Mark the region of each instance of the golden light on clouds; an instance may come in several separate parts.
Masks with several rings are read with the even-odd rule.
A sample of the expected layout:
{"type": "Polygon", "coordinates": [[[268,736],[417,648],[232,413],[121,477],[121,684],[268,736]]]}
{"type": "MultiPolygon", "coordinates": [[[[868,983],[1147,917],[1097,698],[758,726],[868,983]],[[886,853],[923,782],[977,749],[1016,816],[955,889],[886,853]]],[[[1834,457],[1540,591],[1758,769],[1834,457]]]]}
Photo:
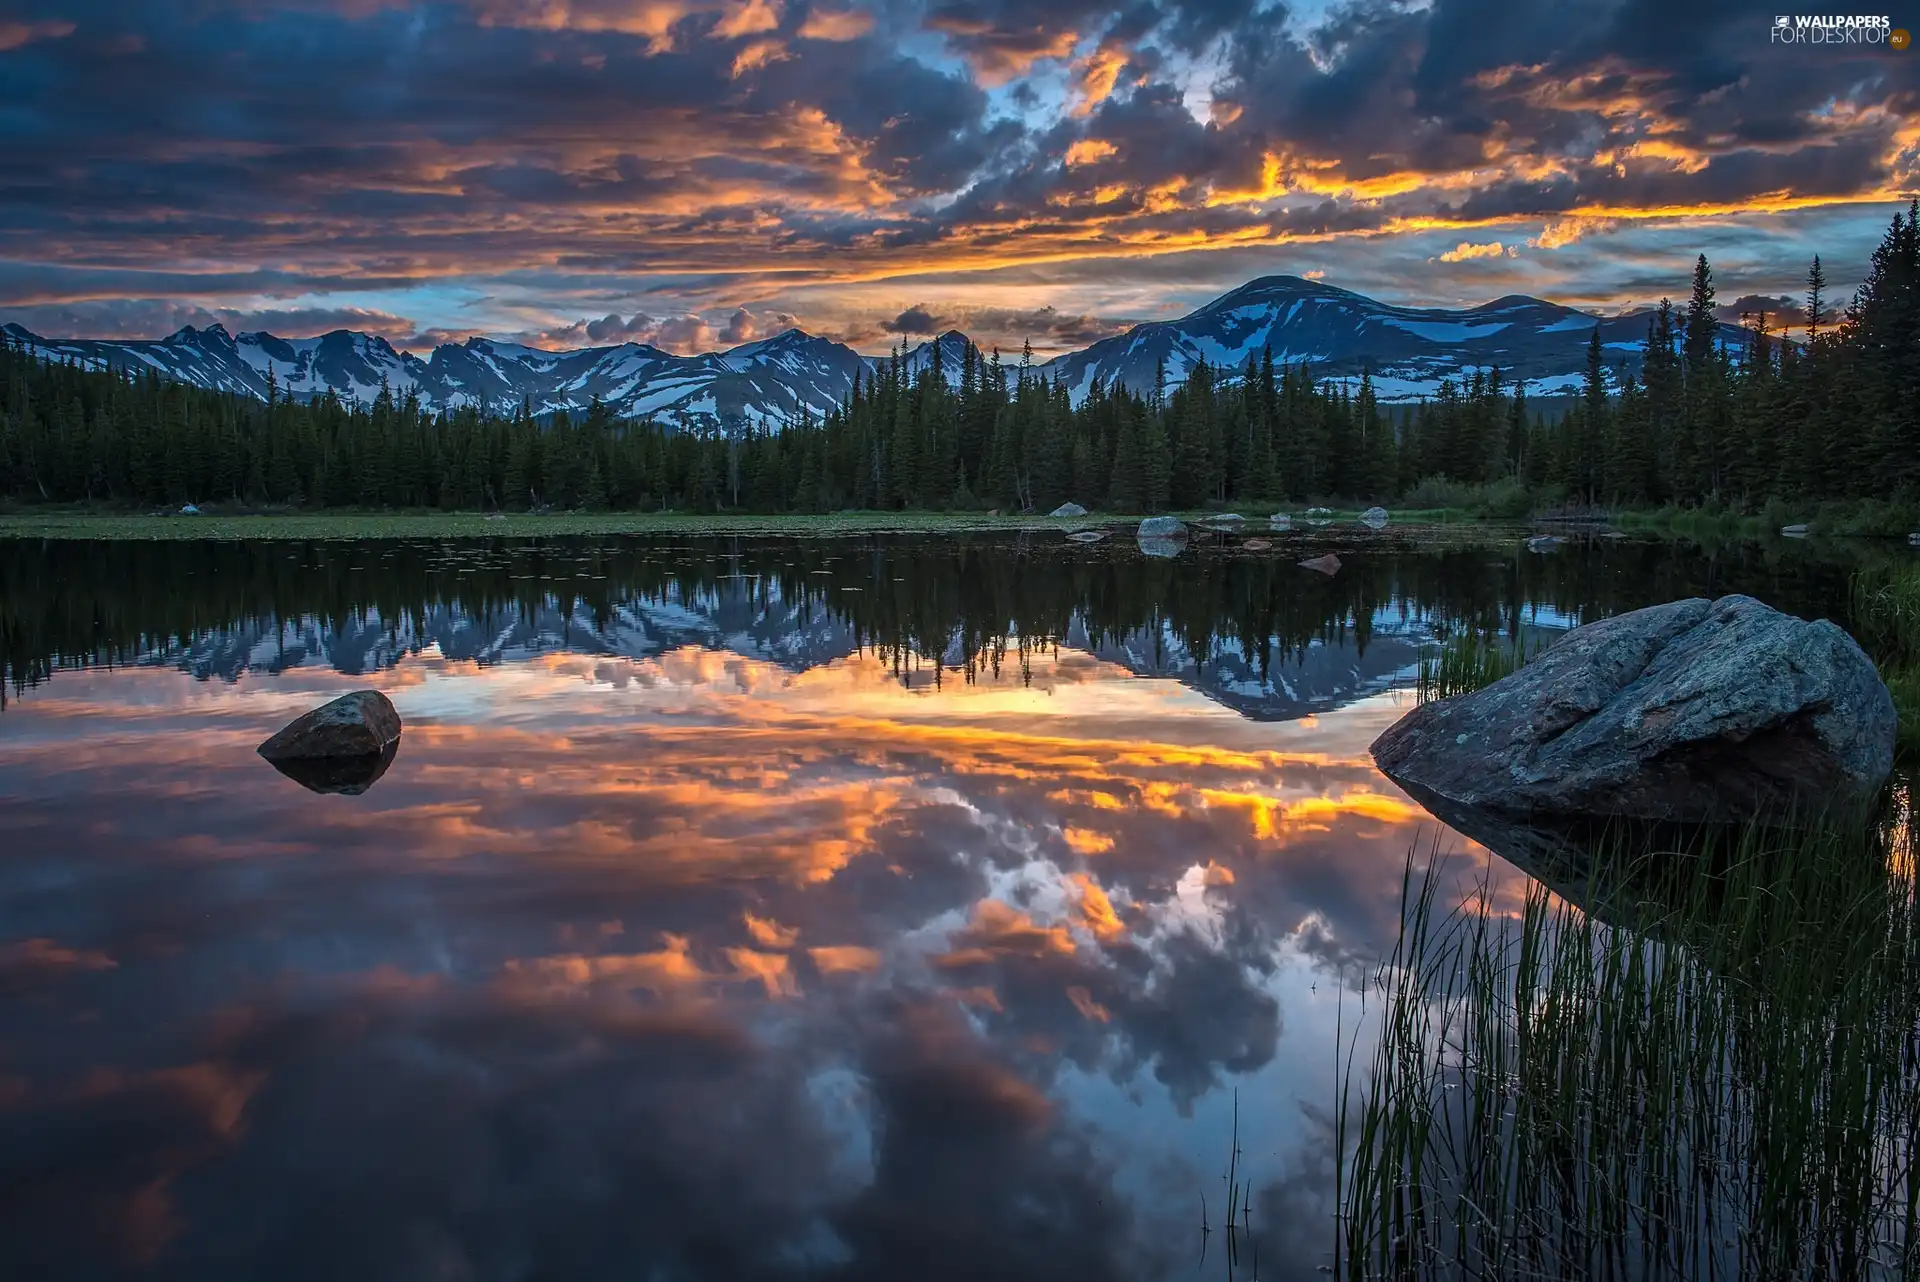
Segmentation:
{"type": "Polygon", "coordinates": [[[1103,139],[1085,138],[1076,141],[1068,147],[1063,159],[1068,168],[1094,163],[1117,154],[1117,149],[1113,143],[1103,139]]]}
{"type": "Polygon", "coordinates": [[[1446,251],[1438,256],[1438,261],[1445,263],[1452,263],[1514,255],[1518,251],[1497,241],[1477,244],[1463,241],[1453,248],[1446,251]]]}
{"type": "Polygon", "coordinates": [[[854,9],[837,10],[815,7],[810,9],[798,32],[801,38],[838,42],[849,41],[867,33],[873,26],[872,16],[866,10],[854,9]]]}

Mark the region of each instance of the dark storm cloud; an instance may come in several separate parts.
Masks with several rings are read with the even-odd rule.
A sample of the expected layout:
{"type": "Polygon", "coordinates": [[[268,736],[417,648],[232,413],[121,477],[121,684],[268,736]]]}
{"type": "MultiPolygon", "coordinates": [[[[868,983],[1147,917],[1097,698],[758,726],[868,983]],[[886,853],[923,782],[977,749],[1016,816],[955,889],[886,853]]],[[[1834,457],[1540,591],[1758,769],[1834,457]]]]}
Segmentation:
{"type": "MultiPolygon", "coordinates": [[[[1777,332],[1783,328],[1802,328],[1806,325],[1807,309],[1805,296],[1744,294],[1730,303],[1720,305],[1716,310],[1720,320],[1735,324],[1756,324],[1764,314],[1771,330],[1777,332]]],[[[1826,306],[1821,309],[1820,322],[1827,325],[1837,324],[1844,313],[1839,306],[1826,306]]]]}
{"type": "Polygon", "coordinates": [[[1026,309],[977,308],[939,311],[920,303],[879,324],[877,332],[928,336],[956,330],[969,333],[1016,335],[1034,340],[1038,344],[1084,346],[1122,332],[1139,322],[1134,320],[1063,314],[1050,307],[1026,309]]]}

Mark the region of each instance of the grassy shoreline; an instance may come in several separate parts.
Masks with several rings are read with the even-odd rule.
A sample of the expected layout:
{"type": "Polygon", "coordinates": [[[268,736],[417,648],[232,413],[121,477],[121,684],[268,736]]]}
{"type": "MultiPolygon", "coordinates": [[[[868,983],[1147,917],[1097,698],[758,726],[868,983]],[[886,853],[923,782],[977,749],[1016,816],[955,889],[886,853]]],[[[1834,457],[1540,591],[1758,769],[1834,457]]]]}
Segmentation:
{"type": "MultiPolygon", "coordinates": [[[[965,512],[883,511],[768,515],[661,512],[587,512],[482,514],[477,512],[332,510],[323,512],[178,515],[122,514],[79,511],[28,511],[0,512],[0,538],[113,540],[442,538],[644,534],[835,535],[860,534],[1063,531],[1133,524],[1140,516],[1099,513],[1074,518],[965,512]]],[[[1390,521],[1402,524],[1485,524],[1464,512],[1446,509],[1392,511],[1390,521]]],[[[1249,532],[1267,530],[1266,509],[1246,514],[1249,532]]],[[[1194,524],[1217,520],[1219,513],[1174,513],[1194,524]]],[[[1360,512],[1335,510],[1334,523],[1354,523],[1360,512]]]]}
{"type": "MultiPolygon", "coordinates": [[[[1076,518],[966,511],[848,511],[814,514],[776,514],[604,511],[482,513],[416,509],[329,509],[314,511],[224,511],[212,506],[198,515],[135,513],[77,505],[52,507],[0,507],[0,538],[111,540],[443,538],[645,534],[834,535],[1038,531],[1120,527],[1138,522],[1142,514],[1095,512],[1076,518]]],[[[1550,530],[1609,529],[1643,537],[1713,542],[1777,540],[1783,523],[1803,522],[1819,537],[1892,539],[1920,522],[1920,513],[1870,504],[1826,504],[1816,513],[1781,508],[1753,515],[1706,509],[1667,509],[1573,515],[1551,512],[1511,517],[1474,506],[1412,506],[1389,508],[1389,526],[1534,527],[1550,530]]],[[[1246,506],[1247,532],[1265,531],[1269,512],[1288,511],[1297,531],[1319,528],[1305,522],[1306,505],[1260,501],[1246,506]]],[[[1332,508],[1329,519],[1334,526],[1357,523],[1361,507],[1332,508]]],[[[1216,521],[1220,512],[1170,512],[1191,524],[1216,521]]]]}

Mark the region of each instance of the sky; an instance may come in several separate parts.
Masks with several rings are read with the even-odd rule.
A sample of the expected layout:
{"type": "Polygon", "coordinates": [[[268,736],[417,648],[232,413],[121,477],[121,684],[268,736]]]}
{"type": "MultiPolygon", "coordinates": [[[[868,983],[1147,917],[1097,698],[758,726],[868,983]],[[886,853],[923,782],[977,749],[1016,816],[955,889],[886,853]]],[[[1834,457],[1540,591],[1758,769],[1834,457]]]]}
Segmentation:
{"type": "MultiPolygon", "coordinates": [[[[1174,318],[1255,276],[1293,273],[1405,305],[1465,306],[1520,292],[1605,312],[1684,295],[1695,255],[1709,255],[1726,312],[1790,303],[1817,252],[1838,298],[1851,293],[1889,220],[1920,188],[1920,52],[1878,43],[1780,43],[1757,0],[1308,0],[523,0],[0,0],[0,317],[50,337],[160,337],[188,323],[297,336],[354,327],[416,350],[482,333],[558,349],[638,340],[680,353],[719,349],[796,326],[875,352],[954,327],[987,345],[1069,351],[1147,320],[1174,318]]],[[[1891,27],[1920,27],[1920,0],[1892,0],[1891,27]]]]}

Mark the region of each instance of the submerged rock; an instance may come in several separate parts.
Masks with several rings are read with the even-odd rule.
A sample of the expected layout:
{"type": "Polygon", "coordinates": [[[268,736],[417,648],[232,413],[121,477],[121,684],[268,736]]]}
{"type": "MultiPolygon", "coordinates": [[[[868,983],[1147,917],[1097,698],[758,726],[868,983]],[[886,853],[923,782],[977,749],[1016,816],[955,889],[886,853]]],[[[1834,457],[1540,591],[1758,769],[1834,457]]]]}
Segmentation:
{"type": "Polygon", "coordinates": [[[1300,561],[1298,565],[1303,568],[1316,571],[1329,576],[1337,574],[1343,564],[1335,554],[1329,553],[1321,556],[1300,561]]]}
{"type": "Polygon", "coordinates": [[[1544,553],[1551,552],[1557,549],[1563,544],[1564,540],[1557,536],[1547,535],[1530,537],[1526,543],[1527,550],[1536,553],[1544,553]]]}
{"type": "Polygon", "coordinates": [[[1084,530],[1072,533],[1066,536],[1069,541],[1080,543],[1094,543],[1102,541],[1107,537],[1106,533],[1101,531],[1084,530]]]}
{"type": "Polygon", "coordinates": [[[1087,509],[1073,502],[1068,502],[1061,505],[1048,515],[1053,518],[1064,518],[1080,517],[1088,515],[1087,509]]]}
{"type": "Polygon", "coordinates": [[[274,763],[336,759],[378,757],[399,740],[402,727],[400,717],[389,699],[378,691],[363,690],[340,697],[295,719],[259,746],[259,755],[274,763]]]}
{"type": "Polygon", "coordinates": [[[1443,808],[1463,806],[1530,819],[1610,817],[1694,823],[1723,822],[1864,803],[1876,794],[1890,773],[1896,721],[1892,698],[1871,662],[1850,636],[1828,621],[1806,623],[1743,596],[1691,600],[1639,610],[1572,630],[1529,665],[1482,690],[1418,707],[1372,744],[1373,758],[1390,778],[1423,803],[1443,808]]]}
{"type": "Polygon", "coordinates": [[[1256,537],[1245,540],[1241,545],[1244,550],[1255,552],[1262,552],[1270,550],[1273,545],[1271,541],[1266,539],[1256,537]]]}
{"type": "Polygon", "coordinates": [[[346,757],[290,758],[270,761],[279,772],[312,791],[327,794],[356,795],[363,793],[385,773],[396,757],[399,745],[396,739],[380,753],[346,757]]]}
{"type": "Polygon", "coordinates": [[[1142,539],[1156,538],[1173,539],[1184,539],[1188,532],[1184,522],[1172,516],[1153,516],[1142,520],[1137,532],[1138,537],[1142,539]]]}
{"type": "Polygon", "coordinates": [[[1811,530],[1807,524],[1791,524],[1781,528],[1780,533],[1783,537],[1796,538],[1807,538],[1811,530]]]}
{"type": "Polygon", "coordinates": [[[1141,552],[1150,557],[1166,559],[1178,556],[1186,548],[1186,540],[1159,536],[1142,535],[1137,536],[1137,542],[1141,552]]]}

